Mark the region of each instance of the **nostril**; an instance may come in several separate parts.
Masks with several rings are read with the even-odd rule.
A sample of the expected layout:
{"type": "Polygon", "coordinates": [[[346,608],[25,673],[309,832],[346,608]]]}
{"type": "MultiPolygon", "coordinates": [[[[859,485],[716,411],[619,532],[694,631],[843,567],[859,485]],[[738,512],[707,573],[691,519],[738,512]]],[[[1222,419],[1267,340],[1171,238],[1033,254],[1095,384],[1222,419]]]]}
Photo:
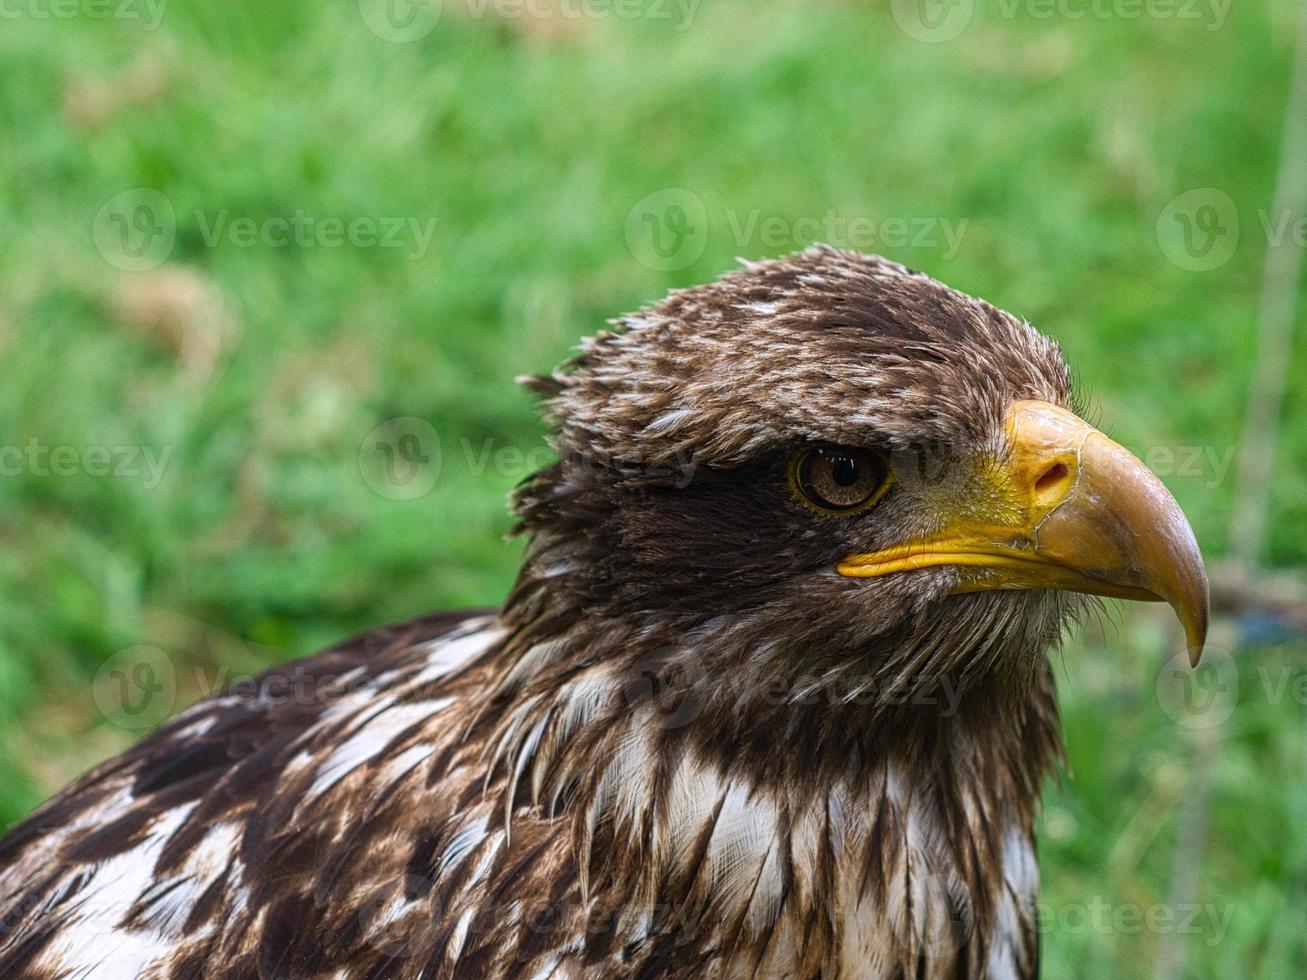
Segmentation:
{"type": "Polygon", "coordinates": [[[1059,462],[1052,465],[1036,480],[1035,487],[1036,492],[1042,492],[1051,488],[1068,476],[1068,467],[1063,463],[1059,462]]]}

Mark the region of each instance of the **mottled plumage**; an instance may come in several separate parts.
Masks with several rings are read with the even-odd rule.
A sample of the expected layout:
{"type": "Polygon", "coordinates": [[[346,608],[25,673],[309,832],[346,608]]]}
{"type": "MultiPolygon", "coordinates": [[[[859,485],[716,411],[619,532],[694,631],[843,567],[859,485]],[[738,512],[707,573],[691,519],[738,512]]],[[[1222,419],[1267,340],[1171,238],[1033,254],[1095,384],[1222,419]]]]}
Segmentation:
{"type": "Polygon", "coordinates": [[[954,593],[960,573],[945,566],[867,580],[836,573],[838,561],[935,530],[940,499],[972,499],[974,474],[1005,460],[1004,412],[1022,398],[1070,408],[1070,378],[1056,346],[1014,317],[886,260],[818,248],[784,260],[755,264],[621,320],[552,377],[530,379],[555,427],[559,461],[519,487],[514,503],[529,544],[518,582],[501,611],[428,617],[365,635],[187,710],[131,751],[82,779],[0,840],[0,977],[19,978],[818,977],[1028,977],[1037,971],[1035,814],[1042,783],[1060,754],[1055,694],[1046,654],[1081,599],[1045,589],[954,593]],[[876,447],[894,461],[896,486],[866,515],[836,520],[812,513],[786,484],[787,461],[810,442],[876,447]]]}

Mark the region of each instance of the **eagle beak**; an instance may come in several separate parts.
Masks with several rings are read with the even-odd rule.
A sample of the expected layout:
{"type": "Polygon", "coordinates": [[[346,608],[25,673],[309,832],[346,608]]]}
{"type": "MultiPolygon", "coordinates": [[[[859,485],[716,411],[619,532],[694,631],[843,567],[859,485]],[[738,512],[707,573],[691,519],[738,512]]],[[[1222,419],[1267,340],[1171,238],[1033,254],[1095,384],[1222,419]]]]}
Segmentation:
{"type": "Polygon", "coordinates": [[[838,572],[849,577],[872,577],[929,567],[954,566],[961,576],[954,593],[1022,589],[1058,589],[1171,604],[1184,627],[1191,663],[1197,664],[1207,636],[1209,593],[1204,564],[1193,531],[1172,495],[1138,458],[1069,411],[1044,401],[1014,402],[1005,418],[1009,452],[982,479],[939,531],[915,541],[870,554],[853,554],[839,563],[838,572]]]}

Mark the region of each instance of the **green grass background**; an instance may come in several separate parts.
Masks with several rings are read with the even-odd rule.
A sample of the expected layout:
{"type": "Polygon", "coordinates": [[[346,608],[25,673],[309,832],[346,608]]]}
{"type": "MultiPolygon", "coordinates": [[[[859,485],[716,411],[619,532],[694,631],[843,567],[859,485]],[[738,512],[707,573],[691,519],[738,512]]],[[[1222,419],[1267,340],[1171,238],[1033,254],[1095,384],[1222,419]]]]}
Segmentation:
{"type": "MultiPolygon", "coordinates": [[[[229,679],[316,648],[352,631],[435,608],[498,602],[510,582],[520,546],[506,542],[505,493],[527,470],[510,455],[538,447],[543,432],[513,375],[549,367],[610,316],[751,259],[808,245],[793,222],[827,215],[967,224],[955,255],[943,240],[878,242],[878,250],[1023,315],[1062,342],[1103,427],[1140,454],[1193,446],[1224,459],[1236,448],[1252,358],[1260,271],[1267,244],[1257,212],[1271,204],[1297,7],[1286,0],[1195,8],[1203,17],[1128,16],[1133,7],[980,3],[958,38],[922,44],[899,29],[888,3],[704,0],[691,18],[478,15],[449,0],[434,31],[410,44],[379,39],[351,0],[171,0],[155,31],[127,18],[48,17],[46,0],[22,0],[0,25],[0,439],[8,447],[144,447],[168,454],[161,482],[21,466],[0,478],[0,826],[17,819],[71,777],[138,737],[97,707],[97,672],[136,645],[158,647],[176,666],[177,706],[229,679]],[[221,215],[262,220],[299,211],[317,217],[434,219],[431,249],[209,244],[204,229],[221,215]],[[104,259],[93,236],[97,212],[119,192],[140,186],[162,191],[176,212],[176,241],[162,267],[127,273],[104,259]],[[1155,227],[1169,201],[1197,187],[1228,194],[1240,216],[1237,248],[1219,268],[1196,272],[1167,260],[1155,227]],[[390,499],[364,479],[374,427],[410,415],[430,421],[443,447],[439,480],[415,500],[390,499]],[[627,243],[627,215],[648,193],[682,187],[704,204],[703,252],[685,267],[659,272],[627,243]],[[734,233],[753,217],[782,219],[779,240],[734,233]]],[[[1186,733],[1156,694],[1167,619],[1117,607],[1060,658],[1071,773],[1048,791],[1041,845],[1048,976],[1151,976],[1168,930],[1094,920],[1092,903],[1142,910],[1168,902],[1179,818],[1198,770],[1207,778],[1212,808],[1193,899],[1230,912],[1228,928],[1185,937],[1186,975],[1215,977],[1307,974],[1307,752],[1302,698],[1270,695],[1265,677],[1304,676],[1301,637],[1238,650],[1239,701],[1218,748],[1186,733]]],[[[1307,560],[1307,425],[1301,384],[1290,383],[1272,492],[1267,562],[1290,568],[1307,560]]],[[[1209,465],[1164,474],[1212,558],[1225,553],[1234,472],[1209,465]]],[[[1290,378],[1307,368],[1300,330],[1290,378]]]]}

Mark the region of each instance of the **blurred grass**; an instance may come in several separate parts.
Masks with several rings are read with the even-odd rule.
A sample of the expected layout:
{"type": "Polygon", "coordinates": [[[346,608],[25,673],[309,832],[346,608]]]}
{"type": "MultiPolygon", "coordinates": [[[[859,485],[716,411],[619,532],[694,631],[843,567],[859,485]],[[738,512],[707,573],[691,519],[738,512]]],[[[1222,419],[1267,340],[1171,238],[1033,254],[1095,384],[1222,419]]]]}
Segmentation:
{"type": "MultiPolygon", "coordinates": [[[[481,452],[534,449],[543,431],[511,377],[551,366],[606,318],[734,264],[804,246],[827,214],[931,228],[925,243],[891,239],[872,247],[1025,316],[1062,342],[1104,427],[1161,469],[1212,556],[1225,551],[1235,448],[1252,350],[1256,300],[1291,47],[1294,4],[1233,5],[1224,19],[1036,16],[1029,5],[981,7],[956,40],[919,44],[897,29],[888,4],[706,0],[683,31],[674,18],[474,17],[450,0],[435,30],[411,44],[382,41],[350,2],[168,3],[157,31],[131,20],[39,17],[29,0],[0,29],[0,440],[6,447],[145,447],[164,463],[162,480],[16,469],[0,481],[0,825],[16,819],[69,778],[135,737],[103,719],[90,693],[97,670],[121,649],[150,643],[180,664],[178,704],[230,676],[313,649],[354,630],[439,607],[498,602],[516,566],[503,499],[527,464],[481,452]],[[250,247],[205,237],[219,216],[260,220],[301,212],[316,217],[435,220],[431,249],[331,246],[250,247]],[[107,201],[138,186],[162,191],[176,213],[176,241],[163,268],[123,273],[96,251],[93,223],[107,201]],[[1168,201],[1193,188],[1215,188],[1234,200],[1241,232],[1230,261],[1201,273],[1168,262],[1154,228],[1168,201]],[[444,449],[438,482],[417,500],[395,500],[370,488],[359,459],[375,426],[408,415],[431,421],[444,449]],[[705,206],[704,251],[683,269],[651,270],[626,240],[627,213],[649,193],[681,187],[705,206]],[[955,253],[940,233],[942,220],[964,231],[955,253]]],[[[1215,805],[1199,900],[1231,911],[1228,927],[1187,939],[1192,976],[1301,975],[1307,968],[1307,799],[1302,698],[1269,697],[1262,670],[1305,671],[1300,645],[1240,653],[1241,697],[1220,757],[1198,759],[1154,694],[1161,641],[1155,619],[1134,615],[1067,652],[1062,686],[1072,776],[1049,791],[1042,844],[1048,975],[1148,976],[1162,930],[1099,929],[1059,914],[1101,899],[1115,909],[1164,903],[1186,769],[1211,766],[1215,805]]],[[[1295,566],[1307,558],[1307,431],[1302,386],[1290,385],[1273,494],[1269,560],[1295,566]]],[[[1304,331],[1298,331],[1291,378],[1303,373],[1304,331]]]]}

